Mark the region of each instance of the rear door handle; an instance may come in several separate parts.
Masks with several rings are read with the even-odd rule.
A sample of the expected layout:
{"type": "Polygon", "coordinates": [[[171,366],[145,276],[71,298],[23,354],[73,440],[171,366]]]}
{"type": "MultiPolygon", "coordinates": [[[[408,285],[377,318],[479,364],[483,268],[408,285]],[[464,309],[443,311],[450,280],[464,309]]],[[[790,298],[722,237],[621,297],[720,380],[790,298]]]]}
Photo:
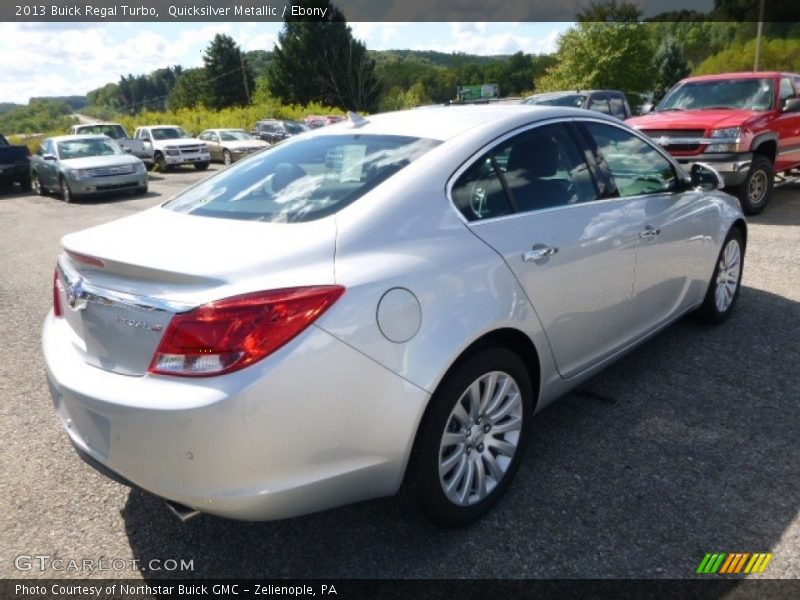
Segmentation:
{"type": "Polygon", "coordinates": [[[523,261],[528,262],[535,261],[554,255],[558,252],[558,248],[554,247],[539,245],[535,245],[532,250],[524,252],[522,255],[523,261]]]}
{"type": "Polygon", "coordinates": [[[660,229],[654,228],[648,224],[645,229],[645,230],[639,233],[639,237],[643,239],[650,240],[661,234],[660,229]]]}

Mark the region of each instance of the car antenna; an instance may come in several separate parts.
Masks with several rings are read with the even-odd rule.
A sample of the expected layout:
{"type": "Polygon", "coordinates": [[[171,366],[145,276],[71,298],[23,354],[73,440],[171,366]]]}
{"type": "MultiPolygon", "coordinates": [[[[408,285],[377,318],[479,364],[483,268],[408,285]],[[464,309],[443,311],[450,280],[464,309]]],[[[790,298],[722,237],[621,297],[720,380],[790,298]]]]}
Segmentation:
{"type": "Polygon", "coordinates": [[[363,117],[356,112],[352,111],[347,111],[347,118],[351,123],[351,127],[358,128],[368,123],[367,119],[363,117]]]}

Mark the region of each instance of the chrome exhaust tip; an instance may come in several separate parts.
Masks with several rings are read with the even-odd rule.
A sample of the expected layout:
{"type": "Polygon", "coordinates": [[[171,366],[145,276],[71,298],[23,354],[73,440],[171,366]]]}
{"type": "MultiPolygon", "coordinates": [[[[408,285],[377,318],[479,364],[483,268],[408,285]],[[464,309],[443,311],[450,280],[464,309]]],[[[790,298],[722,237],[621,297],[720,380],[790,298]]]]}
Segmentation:
{"type": "Polygon", "coordinates": [[[202,513],[197,510],[173,501],[167,500],[165,502],[170,511],[184,523],[200,515],[202,513]]]}

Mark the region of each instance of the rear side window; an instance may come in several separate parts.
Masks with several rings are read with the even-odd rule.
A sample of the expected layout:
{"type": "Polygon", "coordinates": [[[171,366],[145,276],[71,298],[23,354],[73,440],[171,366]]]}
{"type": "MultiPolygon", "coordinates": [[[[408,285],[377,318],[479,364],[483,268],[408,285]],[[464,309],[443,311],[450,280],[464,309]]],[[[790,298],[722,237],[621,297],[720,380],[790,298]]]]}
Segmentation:
{"type": "Polygon", "coordinates": [[[501,216],[515,212],[528,212],[590,201],[597,198],[596,188],[587,166],[573,143],[565,124],[554,124],[536,128],[504,141],[479,159],[459,177],[453,187],[452,198],[459,211],[470,221],[480,220],[501,216]]]}
{"type": "Polygon", "coordinates": [[[281,144],[241,162],[196,186],[164,205],[166,209],[182,213],[233,219],[278,222],[298,222],[315,220],[332,214],[358,199],[437,145],[438,141],[402,136],[366,135],[355,134],[314,137],[281,144]]]}

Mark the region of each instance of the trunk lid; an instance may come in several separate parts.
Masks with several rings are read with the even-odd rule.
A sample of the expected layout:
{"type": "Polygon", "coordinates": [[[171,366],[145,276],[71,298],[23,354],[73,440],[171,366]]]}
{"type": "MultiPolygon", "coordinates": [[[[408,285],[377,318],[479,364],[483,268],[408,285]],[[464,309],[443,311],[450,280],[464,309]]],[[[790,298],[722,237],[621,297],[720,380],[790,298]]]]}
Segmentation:
{"type": "Polygon", "coordinates": [[[65,253],[58,259],[56,291],[61,302],[63,316],[73,334],[73,345],[88,363],[120,374],[141,375],[146,372],[165,330],[173,315],[211,301],[250,292],[310,285],[329,285],[334,283],[335,222],[332,218],[304,223],[286,224],[231,220],[181,214],[158,207],[124,219],[66,236],[61,240],[65,253]]]}

